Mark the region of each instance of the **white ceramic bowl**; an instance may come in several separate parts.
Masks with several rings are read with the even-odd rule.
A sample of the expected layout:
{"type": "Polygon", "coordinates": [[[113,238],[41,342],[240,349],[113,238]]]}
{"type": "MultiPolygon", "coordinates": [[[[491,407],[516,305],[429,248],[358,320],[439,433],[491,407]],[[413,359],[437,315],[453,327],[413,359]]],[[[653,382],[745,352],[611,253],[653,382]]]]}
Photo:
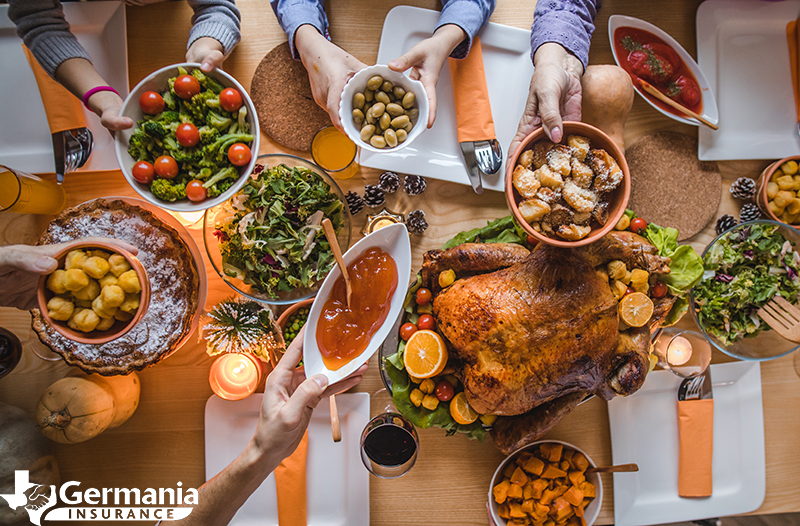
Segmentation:
{"type": "Polygon", "coordinates": [[[377,246],[390,254],[396,264],[398,276],[398,285],[391,299],[389,312],[382,325],[372,337],[364,352],[336,371],[328,370],[323,361],[316,339],[317,326],[321,312],[335,282],[342,274],[336,265],[327,276],[319,290],[309,313],[308,321],[305,326],[303,360],[306,376],[311,377],[318,374],[323,374],[327,376],[331,385],[350,375],[366,362],[378,349],[394,327],[395,322],[402,311],[411,269],[411,252],[409,234],[404,224],[395,224],[380,229],[365,237],[351,247],[343,256],[344,261],[347,266],[369,249],[377,246]]]}
{"type": "MultiPolygon", "coordinates": [[[[254,139],[250,146],[252,157],[250,163],[239,169],[240,177],[229,189],[215,198],[196,203],[186,200],[171,202],[163,201],[154,197],[148,186],[138,182],[133,178],[131,170],[136,161],[128,154],[129,140],[136,127],[115,133],[115,149],[120,168],[128,182],[139,195],[150,203],[165,209],[180,212],[196,212],[211,208],[228,200],[245,185],[256,163],[259,150],[260,129],[254,105],[249,95],[241,84],[229,74],[218,69],[207,74],[225,86],[237,89],[242,95],[244,104],[248,111],[247,120],[254,139]]],[[[146,91],[155,91],[160,93],[166,90],[168,78],[177,76],[179,66],[189,71],[200,67],[200,63],[181,63],[164,67],[150,74],[135,86],[125,100],[120,115],[129,117],[136,123],[144,117],[138,101],[141,94],[146,91]]]]}
{"type": "MultiPolygon", "coordinates": [[[[545,443],[552,443],[561,444],[566,448],[570,448],[583,454],[589,462],[590,467],[596,467],[596,465],[590,457],[581,449],[569,443],[557,440],[541,440],[527,445],[521,448],[509,455],[503,460],[494,473],[489,487],[488,498],[492,518],[497,526],[507,526],[507,521],[498,515],[498,505],[492,494],[492,488],[499,483],[502,477],[502,472],[508,463],[516,459],[519,454],[525,451],[532,450],[539,445],[545,443]]],[[[603,490],[602,481],[598,473],[586,475],[586,480],[596,486],[596,496],[585,509],[584,516],[587,526],[591,526],[598,517],[602,503],[603,497],[603,490]]]]}
{"type": "MultiPolygon", "coordinates": [[[[620,60],[617,55],[614,43],[614,32],[621,27],[629,27],[647,31],[658,37],[671,47],[685,63],[696,79],[702,95],[702,117],[717,125],[719,121],[718,107],[712,87],[697,63],[676,40],[658,27],[643,20],[623,15],[612,15],[609,19],[608,26],[612,52],[616,63],[620,66],[620,60]]],[[[682,117],[664,110],[650,100],[649,95],[644,95],[634,81],[634,87],[646,102],[661,113],[670,118],[689,125],[700,126],[700,122],[694,119],[682,117]]]]}
{"type": "Polygon", "coordinates": [[[418,80],[414,80],[402,73],[395,72],[385,65],[373,65],[362,69],[351,78],[345,86],[341,96],[339,108],[339,115],[343,128],[350,139],[361,147],[372,152],[378,153],[395,152],[404,148],[410,144],[427,129],[429,106],[427,94],[422,83],[418,80]],[[377,149],[368,142],[362,141],[360,137],[360,126],[356,126],[352,118],[353,104],[352,106],[353,95],[358,92],[363,92],[369,79],[375,75],[380,75],[394,84],[402,86],[405,90],[415,93],[419,114],[406,140],[393,148],[377,149]]]}

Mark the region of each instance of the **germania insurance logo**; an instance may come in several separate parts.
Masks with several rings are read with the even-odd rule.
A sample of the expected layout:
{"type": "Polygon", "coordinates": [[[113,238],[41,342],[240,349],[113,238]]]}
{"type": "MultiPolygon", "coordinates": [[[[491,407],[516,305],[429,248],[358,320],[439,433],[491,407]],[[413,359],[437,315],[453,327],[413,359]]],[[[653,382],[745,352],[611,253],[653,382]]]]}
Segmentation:
{"type": "Polygon", "coordinates": [[[198,503],[198,491],[194,488],[183,489],[180,481],[175,488],[148,488],[144,490],[123,488],[91,488],[81,491],[79,482],[73,481],[62,484],[59,490],[54,484],[49,487],[29,482],[29,470],[15,472],[15,494],[0,494],[0,498],[4,498],[13,511],[21,507],[27,511],[31,523],[37,526],[41,526],[43,521],[106,521],[117,520],[140,521],[165,520],[179,520],[188,516],[193,509],[189,507],[198,503]],[[60,501],[61,507],[53,509],[60,501]]]}

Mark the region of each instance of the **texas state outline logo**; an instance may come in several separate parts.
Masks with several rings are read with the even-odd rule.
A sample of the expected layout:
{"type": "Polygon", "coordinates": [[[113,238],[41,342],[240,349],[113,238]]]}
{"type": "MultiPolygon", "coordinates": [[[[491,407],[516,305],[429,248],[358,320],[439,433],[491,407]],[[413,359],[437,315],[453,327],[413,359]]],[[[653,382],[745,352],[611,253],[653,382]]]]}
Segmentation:
{"type": "Polygon", "coordinates": [[[15,510],[22,506],[28,513],[31,523],[37,526],[41,526],[41,518],[46,511],[54,506],[57,502],[57,489],[55,485],[50,486],[49,496],[45,486],[30,482],[28,470],[21,471],[17,470],[15,473],[15,494],[0,494],[0,497],[5,499],[12,510],[15,510]]]}

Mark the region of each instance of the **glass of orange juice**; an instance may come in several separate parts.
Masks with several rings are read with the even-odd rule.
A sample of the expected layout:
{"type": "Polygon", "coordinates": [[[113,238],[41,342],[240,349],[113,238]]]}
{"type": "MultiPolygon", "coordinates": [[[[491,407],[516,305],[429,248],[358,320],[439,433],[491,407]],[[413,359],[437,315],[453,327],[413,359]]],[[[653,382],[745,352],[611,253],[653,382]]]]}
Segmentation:
{"type": "Polygon", "coordinates": [[[315,135],[312,141],[311,151],[313,161],[337,179],[350,179],[360,168],[356,161],[357,147],[348,137],[333,126],[329,125],[319,130],[315,135]]]}
{"type": "Polygon", "coordinates": [[[0,211],[7,211],[20,213],[54,215],[60,212],[66,204],[66,195],[62,187],[53,182],[44,180],[36,176],[0,165],[0,211]]]}

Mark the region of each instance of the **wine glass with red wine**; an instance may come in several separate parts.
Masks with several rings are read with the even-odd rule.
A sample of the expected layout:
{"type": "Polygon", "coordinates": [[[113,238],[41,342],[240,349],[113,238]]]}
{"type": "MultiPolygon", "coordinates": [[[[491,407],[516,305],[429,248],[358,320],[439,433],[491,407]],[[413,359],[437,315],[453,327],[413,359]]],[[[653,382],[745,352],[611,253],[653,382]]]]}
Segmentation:
{"type": "MultiPolygon", "coordinates": [[[[408,472],[414,465],[418,456],[419,440],[417,433],[413,424],[397,411],[393,404],[386,403],[382,413],[373,418],[366,426],[361,435],[361,458],[367,470],[374,475],[381,478],[397,478],[408,472]]],[[[376,398],[385,397],[386,390],[382,389],[375,394],[376,398]]]]}

